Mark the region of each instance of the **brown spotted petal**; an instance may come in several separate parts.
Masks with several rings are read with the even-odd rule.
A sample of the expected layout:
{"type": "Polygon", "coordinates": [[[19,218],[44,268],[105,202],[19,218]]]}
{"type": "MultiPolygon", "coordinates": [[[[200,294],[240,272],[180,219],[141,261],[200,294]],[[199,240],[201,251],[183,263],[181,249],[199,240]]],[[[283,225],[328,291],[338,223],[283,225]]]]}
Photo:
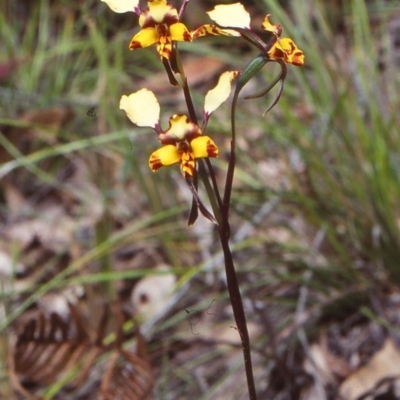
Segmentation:
{"type": "Polygon", "coordinates": [[[171,144],[179,142],[185,140],[190,141],[197,137],[201,135],[201,131],[197,124],[191,122],[187,116],[182,114],[174,114],[169,121],[170,126],[167,130],[159,135],[159,139],[162,144],[171,144]]]}
{"type": "Polygon", "coordinates": [[[150,156],[149,161],[149,166],[152,171],[156,171],[163,166],[167,166],[175,164],[180,162],[181,157],[180,153],[175,145],[166,145],[153,152],[150,156]]]}
{"type": "Polygon", "coordinates": [[[191,32],[193,40],[199,38],[199,37],[210,36],[241,36],[240,33],[234,30],[228,29],[224,29],[215,25],[210,24],[206,24],[201,26],[195,30],[191,32]]]}
{"type": "Polygon", "coordinates": [[[168,26],[179,21],[178,13],[175,7],[174,7],[165,0],[150,0],[148,3],[148,8],[141,13],[139,17],[139,25],[143,28],[150,27],[154,27],[159,24],[164,24],[168,26]]]}
{"type": "Polygon", "coordinates": [[[214,142],[210,137],[206,136],[200,136],[192,140],[190,144],[195,158],[197,158],[218,157],[218,148],[214,142]]]}
{"type": "Polygon", "coordinates": [[[283,60],[285,63],[289,63],[298,66],[302,66],[304,63],[304,55],[303,51],[299,49],[291,38],[280,38],[274,45],[268,53],[271,58],[283,60]]]}

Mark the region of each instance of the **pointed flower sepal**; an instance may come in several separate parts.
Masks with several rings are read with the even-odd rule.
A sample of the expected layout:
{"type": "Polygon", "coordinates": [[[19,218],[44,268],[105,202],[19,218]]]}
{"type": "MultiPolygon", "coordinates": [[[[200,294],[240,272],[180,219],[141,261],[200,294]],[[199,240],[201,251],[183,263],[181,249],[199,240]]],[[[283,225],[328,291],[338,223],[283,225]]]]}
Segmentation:
{"type": "Polygon", "coordinates": [[[212,89],[208,92],[205,98],[204,109],[204,115],[207,119],[213,111],[214,112],[221,104],[227,100],[231,92],[232,82],[240,75],[240,71],[225,71],[220,77],[217,85],[212,89]]]}
{"type": "Polygon", "coordinates": [[[205,36],[241,36],[241,33],[229,28],[250,29],[250,16],[241,3],[233,3],[235,4],[223,5],[216,5],[213,10],[207,12],[208,16],[218,25],[210,24],[206,24],[201,26],[192,32],[193,39],[205,36]],[[227,29],[223,27],[230,27],[227,29]]]}
{"type": "Polygon", "coordinates": [[[158,101],[153,92],[152,92],[147,89],[142,89],[134,93],[133,93],[128,96],[124,95],[121,98],[119,108],[125,111],[129,119],[136,125],[140,127],[150,127],[155,129],[159,126],[160,106],[158,101]]]}
{"type": "Polygon", "coordinates": [[[235,4],[219,5],[215,6],[214,9],[208,12],[207,13],[212,20],[217,24],[222,27],[237,28],[246,29],[250,29],[250,23],[251,19],[249,14],[241,3],[233,3],[235,4]]]}
{"type": "Polygon", "coordinates": [[[101,0],[101,1],[106,3],[110,8],[113,12],[119,13],[134,12],[138,14],[140,10],[138,6],[139,4],[139,0],[101,0]]]}

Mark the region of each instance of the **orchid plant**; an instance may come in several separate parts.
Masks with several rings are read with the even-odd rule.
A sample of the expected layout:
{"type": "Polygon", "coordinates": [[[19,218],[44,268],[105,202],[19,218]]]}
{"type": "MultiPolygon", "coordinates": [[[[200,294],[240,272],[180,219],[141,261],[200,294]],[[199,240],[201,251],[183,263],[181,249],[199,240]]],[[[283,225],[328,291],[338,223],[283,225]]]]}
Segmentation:
{"type": "Polygon", "coordinates": [[[271,35],[269,40],[266,44],[251,27],[251,19],[249,14],[241,3],[218,5],[207,14],[214,23],[203,25],[192,30],[188,29],[180,20],[190,0],[183,0],[179,11],[166,0],[149,0],[145,9],[140,9],[139,0],[102,0],[116,13],[132,12],[138,15],[138,22],[141,29],[132,39],[129,45],[131,51],[156,45],[156,50],[165,69],[170,83],[183,91],[188,114],[173,114],[169,119],[169,128],[163,129],[160,123],[160,105],[154,93],[144,88],[121,97],[119,106],[133,123],[139,127],[151,127],[156,133],[161,146],[149,156],[149,166],[152,171],[158,171],[161,167],[179,164],[182,175],[193,195],[192,207],[188,222],[189,226],[195,223],[199,212],[216,225],[224,256],[227,284],[235,319],[242,343],[248,388],[249,398],[253,400],[258,399],[253,376],[249,338],[245,315],[229,242],[230,233],[229,218],[233,177],[236,163],[236,134],[235,115],[239,93],[253,76],[268,63],[279,64],[280,72],[268,87],[246,99],[265,96],[274,86],[279,85],[277,94],[267,109],[266,113],[275,106],[281,96],[287,72],[287,64],[298,66],[304,65],[304,55],[291,38],[283,37],[281,25],[271,23],[269,13],[265,17],[260,27],[271,35]],[[227,71],[222,74],[215,88],[209,91],[205,97],[202,122],[200,126],[179,52],[178,42],[192,42],[206,36],[229,36],[245,40],[260,51],[259,55],[249,62],[243,71],[227,71]],[[229,162],[223,192],[218,185],[210,158],[218,157],[218,145],[206,132],[210,115],[231,95],[232,85],[236,80],[236,86],[232,97],[231,120],[231,148],[229,162]],[[212,209],[208,209],[198,191],[199,179],[203,183],[212,209]]]}

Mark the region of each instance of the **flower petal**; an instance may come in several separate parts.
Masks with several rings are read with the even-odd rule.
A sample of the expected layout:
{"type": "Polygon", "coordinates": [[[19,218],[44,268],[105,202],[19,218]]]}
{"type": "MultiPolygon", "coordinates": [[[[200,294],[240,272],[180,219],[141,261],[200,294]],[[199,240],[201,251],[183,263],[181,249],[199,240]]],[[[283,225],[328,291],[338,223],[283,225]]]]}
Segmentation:
{"type": "Polygon", "coordinates": [[[139,0],[100,0],[106,3],[111,9],[112,10],[117,13],[134,12],[138,8],[139,0]]]}
{"type": "Polygon", "coordinates": [[[285,38],[279,39],[274,45],[268,53],[271,58],[281,59],[288,63],[298,66],[302,66],[304,63],[304,53],[296,45],[291,38],[285,38]]]}
{"type": "Polygon", "coordinates": [[[150,0],[148,3],[148,8],[147,12],[143,13],[146,17],[146,22],[143,22],[145,26],[150,20],[154,23],[159,24],[164,23],[169,26],[169,25],[178,21],[179,19],[178,13],[175,7],[174,7],[165,0],[150,0]]]}
{"type": "Polygon", "coordinates": [[[288,59],[288,61],[287,62],[297,66],[302,66],[304,63],[304,55],[303,51],[299,49],[292,39],[286,37],[279,40],[279,43],[284,50],[287,55],[288,59]]]}
{"type": "Polygon", "coordinates": [[[195,158],[217,157],[218,155],[218,148],[215,143],[210,137],[202,135],[192,140],[190,144],[192,149],[193,154],[195,158]]]}
{"type": "Polygon", "coordinates": [[[267,14],[264,19],[261,26],[263,30],[270,32],[274,34],[279,37],[281,36],[282,30],[282,26],[279,24],[272,24],[269,20],[269,16],[270,18],[271,14],[267,14]]]}
{"type": "Polygon", "coordinates": [[[156,171],[163,166],[168,166],[180,162],[181,156],[176,146],[174,145],[166,145],[153,152],[150,156],[149,161],[149,165],[152,171],[156,171]]]}
{"type": "Polygon", "coordinates": [[[191,34],[187,28],[183,23],[173,23],[169,28],[171,39],[171,40],[176,41],[182,41],[191,42],[192,38],[191,34]]]}
{"type": "Polygon", "coordinates": [[[218,5],[211,11],[207,12],[210,18],[222,27],[241,28],[250,29],[250,16],[241,3],[233,3],[235,4],[222,5],[218,5]]]}
{"type": "Polygon", "coordinates": [[[134,93],[133,93],[128,96],[124,95],[121,98],[119,108],[125,111],[129,119],[138,126],[143,127],[150,127],[155,128],[159,121],[160,110],[160,106],[153,92],[152,92],[147,89],[142,89],[134,93]]]}
{"type": "Polygon", "coordinates": [[[240,71],[226,71],[221,75],[217,85],[212,89],[208,92],[205,98],[204,111],[208,116],[219,107],[223,102],[227,100],[231,92],[231,85],[234,80],[240,75],[240,71]]]}
{"type": "Polygon", "coordinates": [[[170,37],[168,36],[161,36],[159,39],[157,46],[157,51],[159,54],[161,61],[164,57],[165,58],[169,60],[172,52],[172,42],[170,37]]]}
{"type": "Polygon", "coordinates": [[[189,151],[181,151],[180,160],[180,164],[181,170],[186,179],[190,176],[193,176],[195,171],[196,165],[195,158],[193,154],[189,151]]]}
{"type": "Polygon", "coordinates": [[[185,140],[190,141],[194,138],[201,135],[201,131],[197,124],[191,122],[187,116],[182,114],[174,114],[169,121],[170,126],[169,129],[159,135],[159,139],[161,143],[166,144],[170,144],[185,140]]]}
{"type": "Polygon", "coordinates": [[[145,28],[140,31],[133,37],[129,46],[129,49],[132,50],[139,48],[142,48],[150,46],[158,42],[159,40],[159,35],[156,29],[154,28],[148,27],[150,28],[145,28]]]}
{"type": "Polygon", "coordinates": [[[192,38],[195,39],[205,36],[240,36],[242,35],[238,32],[233,30],[220,28],[216,25],[208,24],[204,24],[206,25],[203,25],[191,32],[192,38]]]}

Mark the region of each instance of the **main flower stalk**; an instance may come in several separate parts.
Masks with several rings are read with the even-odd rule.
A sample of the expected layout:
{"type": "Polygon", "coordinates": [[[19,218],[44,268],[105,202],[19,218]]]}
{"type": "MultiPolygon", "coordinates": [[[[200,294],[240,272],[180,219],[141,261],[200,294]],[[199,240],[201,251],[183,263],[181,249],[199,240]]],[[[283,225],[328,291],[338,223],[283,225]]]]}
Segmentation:
{"type": "Polygon", "coordinates": [[[139,31],[134,35],[129,45],[131,51],[154,45],[167,74],[168,82],[182,90],[186,103],[187,113],[175,113],[170,116],[168,128],[161,127],[160,116],[161,107],[154,93],[144,88],[121,97],[120,109],[124,110],[132,123],[139,127],[152,128],[156,133],[160,146],[150,154],[148,164],[153,173],[164,167],[179,165],[182,176],[193,196],[192,207],[189,218],[189,226],[195,223],[199,213],[216,225],[221,245],[223,251],[228,290],[236,324],[242,343],[249,398],[253,400],[258,399],[253,374],[249,337],[244,309],[237,276],[229,243],[230,233],[230,207],[236,161],[236,131],[235,116],[240,92],[253,76],[269,63],[274,63],[280,66],[280,72],[268,87],[245,99],[264,96],[277,84],[278,92],[266,112],[272,109],[279,101],[287,74],[287,64],[298,66],[304,65],[304,55],[291,38],[281,37],[283,29],[280,25],[271,23],[269,13],[265,17],[260,27],[269,34],[269,42],[264,42],[252,29],[250,16],[241,3],[215,6],[208,14],[215,23],[203,25],[190,31],[180,19],[190,0],[184,0],[179,11],[165,0],[149,0],[145,9],[140,9],[139,0],[104,0],[115,13],[132,12],[138,16],[139,31]],[[201,38],[207,36],[222,36],[243,39],[258,49],[259,53],[242,72],[235,70],[226,71],[220,77],[216,86],[206,94],[202,114],[202,123],[199,122],[178,48],[178,42],[196,42],[201,38]],[[231,141],[229,162],[222,197],[211,160],[219,156],[218,141],[207,132],[208,121],[212,113],[231,95],[232,83],[237,80],[232,102],[231,115],[231,141]],[[210,211],[198,192],[199,180],[204,184],[211,208],[210,211]]]}

